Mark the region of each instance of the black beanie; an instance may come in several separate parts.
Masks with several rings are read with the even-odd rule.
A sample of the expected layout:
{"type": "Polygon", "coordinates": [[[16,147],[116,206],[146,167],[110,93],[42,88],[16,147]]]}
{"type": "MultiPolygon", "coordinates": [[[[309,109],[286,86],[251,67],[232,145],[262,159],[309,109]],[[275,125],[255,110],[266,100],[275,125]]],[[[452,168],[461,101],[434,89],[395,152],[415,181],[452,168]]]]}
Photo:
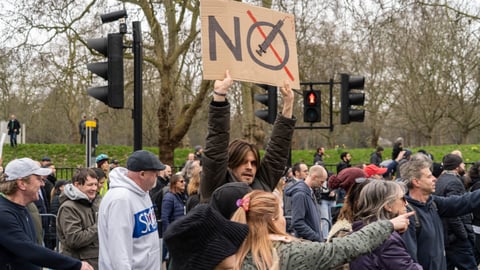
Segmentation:
{"type": "Polygon", "coordinates": [[[236,201],[243,198],[246,194],[252,191],[251,187],[247,184],[243,182],[230,182],[221,186],[214,191],[210,200],[210,204],[212,208],[220,212],[225,218],[230,219],[238,208],[236,201]]]}
{"type": "Polygon", "coordinates": [[[446,170],[453,170],[457,168],[463,161],[461,157],[455,154],[448,154],[443,157],[443,169],[446,170]]]}
{"type": "Polygon", "coordinates": [[[171,257],[173,270],[209,270],[213,269],[226,258],[235,254],[238,250],[248,234],[248,225],[235,222],[226,219],[218,212],[206,204],[199,204],[186,215],[170,224],[164,234],[164,239],[171,257]]]}

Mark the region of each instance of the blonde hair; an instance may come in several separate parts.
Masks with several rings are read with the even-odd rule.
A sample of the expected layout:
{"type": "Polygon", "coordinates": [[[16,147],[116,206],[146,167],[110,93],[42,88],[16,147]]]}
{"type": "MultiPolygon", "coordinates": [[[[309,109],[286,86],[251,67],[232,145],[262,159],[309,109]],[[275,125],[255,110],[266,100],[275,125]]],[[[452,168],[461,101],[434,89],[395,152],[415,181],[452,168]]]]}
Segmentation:
{"type": "Polygon", "coordinates": [[[191,196],[198,193],[200,182],[200,174],[194,174],[190,179],[189,184],[188,182],[187,192],[188,196],[191,196]]]}
{"type": "MultiPolygon", "coordinates": [[[[18,184],[16,180],[6,180],[8,176],[4,173],[1,173],[0,178],[0,192],[6,195],[11,195],[15,193],[19,190],[18,184]]],[[[30,175],[23,178],[21,178],[19,179],[25,182],[28,183],[30,182],[30,175]]]]}
{"type": "Polygon", "coordinates": [[[245,195],[242,200],[248,202],[239,207],[230,220],[248,224],[249,228],[249,232],[246,239],[236,254],[236,269],[242,269],[242,264],[248,252],[251,252],[256,268],[262,270],[272,269],[272,266],[275,264],[273,250],[274,249],[272,241],[269,236],[271,234],[283,235],[288,236],[285,232],[278,229],[274,222],[280,216],[279,203],[279,199],[272,193],[259,190],[255,190],[245,195]]]}

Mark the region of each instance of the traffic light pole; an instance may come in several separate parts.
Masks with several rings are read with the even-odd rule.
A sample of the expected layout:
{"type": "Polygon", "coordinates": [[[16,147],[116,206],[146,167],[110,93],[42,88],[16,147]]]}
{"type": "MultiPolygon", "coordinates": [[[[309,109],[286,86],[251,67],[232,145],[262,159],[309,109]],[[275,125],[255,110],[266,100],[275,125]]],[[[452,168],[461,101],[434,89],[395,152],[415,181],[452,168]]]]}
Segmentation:
{"type": "Polygon", "coordinates": [[[327,126],[313,126],[313,123],[310,123],[310,126],[295,126],[295,129],[328,129],[332,132],[334,127],[333,122],[333,87],[335,83],[332,78],[331,80],[330,78],[329,82],[312,82],[300,83],[300,85],[309,86],[311,91],[312,89],[313,91],[313,86],[318,85],[329,85],[329,92],[330,96],[329,101],[330,99],[329,110],[329,115],[330,113],[329,120],[329,125],[327,126]]]}
{"type": "Polygon", "coordinates": [[[142,118],[143,110],[142,108],[143,104],[142,91],[143,93],[142,84],[142,64],[143,60],[142,53],[142,47],[141,26],[139,21],[135,21],[133,24],[133,43],[134,65],[134,106],[133,110],[134,132],[134,151],[141,150],[142,148],[142,118]]]}
{"type": "Polygon", "coordinates": [[[94,121],[87,121],[85,122],[86,130],[86,142],[85,146],[86,162],[86,168],[88,168],[92,167],[93,163],[93,157],[95,154],[95,144],[93,141],[93,137],[92,132],[95,127],[96,129],[96,122],[94,121]]]}

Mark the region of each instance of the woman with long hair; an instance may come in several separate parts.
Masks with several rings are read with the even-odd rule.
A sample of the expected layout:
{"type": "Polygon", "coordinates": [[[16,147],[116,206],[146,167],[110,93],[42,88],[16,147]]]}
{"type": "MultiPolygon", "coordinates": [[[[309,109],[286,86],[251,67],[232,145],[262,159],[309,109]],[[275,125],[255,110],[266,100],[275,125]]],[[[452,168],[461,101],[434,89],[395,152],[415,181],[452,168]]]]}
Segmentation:
{"type": "Polygon", "coordinates": [[[333,238],[342,237],[346,234],[350,233],[352,229],[353,217],[355,203],[362,188],[372,180],[367,178],[366,179],[366,174],[363,169],[353,167],[351,168],[347,168],[343,170],[337,175],[332,175],[329,179],[329,187],[332,189],[336,189],[341,190],[346,193],[342,201],[342,205],[335,223],[333,225],[328,235],[327,240],[329,243],[333,238]]]}
{"type": "Polygon", "coordinates": [[[389,221],[384,220],[368,225],[360,231],[339,239],[331,243],[313,242],[298,239],[286,233],[286,222],[277,196],[272,193],[258,190],[254,190],[237,201],[238,208],[231,220],[249,225],[249,234],[237,253],[236,260],[236,269],[258,269],[262,270],[293,269],[328,269],[340,265],[377,247],[395,230],[406,230],[408,226],[408,217],[411,213],[401,215],[389,221]]]}
{"type": "Polygon", "coordinates": [[[186,203],[186,211],[187,213],[192,209],[199,203],[200,199],[199,191],[200,181],[201,166],[199,160],[193,160],[192,163],[190,173],[190,180],[188,185],[187,186],[187,191],[188,199],[186,203]]]}
{"type": "MultiPolygon", "coordinates": [[[[407,202],[405,198],[405,187],[401,184],[393,181],[375,180],[364,187],[361,191],[355,208],[358,209],[354,214],[353,232],[358,231],[369,224],[378,221],[391,219],[406,213],[406,208],[407,202]]],[[[405,269],[412,270],[423,269],[421,265],[415,263],[407,251],[405,243],[399,233],[393,232],[385,242],[374,250],[370,254],[359,257],[350,263],[350,270],[381,269],[392,270],[405,269]]]]}
{"type": "Polygon", "coordinates": [[[200,173],[201,169],[201,167],[200,160],[188,160],[185,164],[180,173],[184,178],[186,182],[186,186],[188,187],[192,177],[196,176],[195,175],[200,173]]]}
{"type": "MultiPolygon", "coordinates": [[[[180,173],[176,173],[178,174],[173,175],[170,181],[169,191],[165,194],[162,203],[161,219],[162,223],[162,235],[171,223],[176,220],[182,217],[186,214],[185,206],[187,199],[185,192],[185,185],[186,185],[184,177],[180,173]]],[[[167,253],[165,243],[164,245],[163,260],[166,260],[167,253]]]]}

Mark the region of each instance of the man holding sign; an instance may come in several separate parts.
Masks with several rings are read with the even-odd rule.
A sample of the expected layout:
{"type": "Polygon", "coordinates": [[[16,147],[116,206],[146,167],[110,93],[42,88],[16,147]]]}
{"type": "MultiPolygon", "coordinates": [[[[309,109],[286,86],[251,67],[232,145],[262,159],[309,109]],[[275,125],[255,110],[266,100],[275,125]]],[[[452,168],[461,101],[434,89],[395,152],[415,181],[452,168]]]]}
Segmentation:
{"type": "MultiPolygon", "coordinates": [[[[213,99],[209,106],[208,125],[208,131],[202,164],[202,179],[200,183],[200,194],[202,202],[208,202],[214,190],[224,184],[231,182],[245,182],[252,188],[268,191],[273,191],[284,172],[287,161],[296,119],[292,117],[294,99],[293,92],[288,81],[284,82],[284,87],[280,88],[283,99],[283,111],[277,117],[273,127],[271,138],[267,145],[263,159],[260,159],[260,154],[257,146],[244,140],[236,139],[229,144],[230,126],[230,105],[227,99],[229,89],[233,83],[232,77],[227,69],[224,79],[215,81],[213,99]]],[[[230,200],[239,198],[229,198],[230,200]]]]}

